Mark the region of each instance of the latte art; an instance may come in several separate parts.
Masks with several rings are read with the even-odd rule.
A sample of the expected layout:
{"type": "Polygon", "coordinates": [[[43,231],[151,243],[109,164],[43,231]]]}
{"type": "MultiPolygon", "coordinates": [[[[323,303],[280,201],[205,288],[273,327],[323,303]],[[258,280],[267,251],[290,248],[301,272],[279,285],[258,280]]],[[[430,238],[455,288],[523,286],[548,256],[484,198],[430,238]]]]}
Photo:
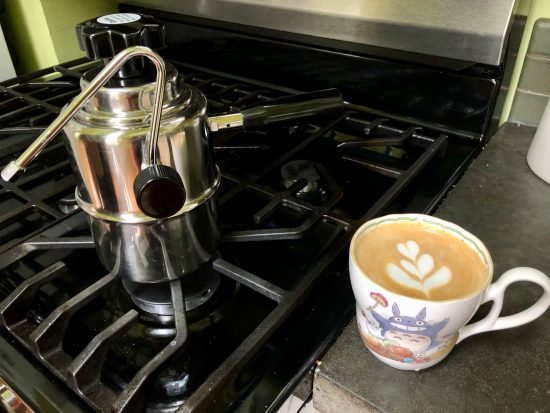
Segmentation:
{"type": "Polygon", "coordinates": [[[518,267],[503,273],[497,282],[489,285],[493,272],[493,263],[488,250],[480,239],[457,225],[438,218],[420,214],[392,214],[367,221],[357,229],[351,240],[349,254],[349,270],[351,284],[356,301],[357,326],[362,340],[376,358],[392,367],[404,370],[419,370],[433,366],[445,358],[457,343],[470,336],[483,332],[510,328],[528,323],[541,316],[550,306],[550,278],[545,274],[530,267],[518,267]],[[502,316],[500,312],[507,288],[518,288],[514,283],[520,281],[531,282],[543,288],[544,292],[532,306],[514,314],[502,316]],[[493,300],[492,307],[485,317],[468,324],[481,305],[493,300]]]}
{"type": "Polygon", "coordinates": [[[416,298],[438,301],[463,297],[482,288],[488,280],[488,271],[482,258],[462,239],[453,235],[444,229],[424,222],[412,221],[390,221],[366,230],[355,243],[354,252],[357,262],[367,277],[390,291],[416,298]]]}
{"type": "Polygon", "coordinates": [[[393,263],[387,264],[386,272],[394,281],[404,286],[423,291],[428,298],[430,290],[441,287],[449,283],[452,278],[452,271],[446,266],[441,266],[438,270],[434,271],[434,260],[430,254],[423,254],[418,257],[420,250],[419,245],[414,241],[410,240],[405,243],[398,243],[396,247],[397,251],[407,259],[400,259],[399,266],[393,263]]]}

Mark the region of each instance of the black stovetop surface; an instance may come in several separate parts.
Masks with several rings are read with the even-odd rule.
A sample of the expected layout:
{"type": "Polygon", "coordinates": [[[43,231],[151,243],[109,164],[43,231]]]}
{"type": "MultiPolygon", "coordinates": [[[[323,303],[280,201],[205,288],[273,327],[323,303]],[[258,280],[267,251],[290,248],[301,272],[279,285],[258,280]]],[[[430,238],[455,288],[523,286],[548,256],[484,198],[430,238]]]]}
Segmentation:
{"type": "MultiPolygon", "coordinates": [[[[223,177],[218,196],[223,240],[216,270],[225,273],[230,265],[268,282],[294,300],[278,302],[225,275],[216,296],[203,307],[188,314],[189,339],[155,375],[147,387],[146,407],[150,411],[171,411],[189,400],[212,411],[234,410],[243,411],[275,410],[300,378],[327,348],[353,313],[354,305],[347,273],[347,246],[355,228],[370,218],[393,212],[432,212],[478,151],[480,141],[442,133],[439,128],[421,127],[377,114],[350,104],[341,120],[266,131],[229,131],[213,136],[215,158],[223,177]],[[257,327],[275,314],[284,314],[270,325],[269,333],[236,363],[241,344],[257,333],[257,327]],[[202,402],[196,394],[208,394],[209,376],[223,367],[240,367],[202,402]],[[392,141],[374,141],[381,138],[400,138],[392,141]]],[[[26,326],[37,327],[56,308],[106,275],[89,241],[74,248],[68,243],[54,248],[43,240],[49,231],[67,239],[85,240],[90,235],[82,211],[62,212],[59,204],[70,203],[75,181],[62,140],[58,139],[11,183],[0,181],[0,299],[4,299],[25,281],[58,262],[64,263],[59,276],[41,287],[25,317],[26,326]]],[[[65,102],[77,95],[81,67],[74,63],[6,82],[0,88],[0,165],[5,164],[24,149],[55,116],[65,102]]],[[[95,408],[106,408],[143,366],[171,340],[171,327],[143,317],[111,345],[100,380],[113,393],[95,408]]],[[[187,81],[208,95],[210,113],[216,113],[294,92],[288,88],[242,76],[228,75],[204,67],[174,62],[187,81]]],[[[58,350],[73,359],[93,337],[133,307],[130,299],[118,284],[73,313],[58,350]]],[[[8,363],[0,363],[0,372],[36,406],[68,411],[70,405],[79,409],[84,405],[71,390],[51,374],[10,333],[3,331],[5,351],[24,354],[40,379],[24,384],[8,363]],[[39,390],[57,382],[63,396],[51,401],[39,390]]]]}

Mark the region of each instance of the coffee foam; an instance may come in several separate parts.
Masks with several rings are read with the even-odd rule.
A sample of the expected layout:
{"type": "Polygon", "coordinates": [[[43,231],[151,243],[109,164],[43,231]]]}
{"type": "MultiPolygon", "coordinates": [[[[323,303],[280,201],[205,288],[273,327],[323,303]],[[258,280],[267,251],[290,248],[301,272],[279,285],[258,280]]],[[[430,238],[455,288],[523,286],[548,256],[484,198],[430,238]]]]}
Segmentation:
{"type": "Polygon", "coordinates": [[[357,263],[363,272],[372,280],[387,290],[410,297],[435,301],[441,301],[465,297],[481,289],[488,282],[489,270],[484,260],[467,241],[436,225],[418,221],[403,220],[401,221],[385,222],[368,229],[359,235],[354,244],[354,255],[357,263]]]}

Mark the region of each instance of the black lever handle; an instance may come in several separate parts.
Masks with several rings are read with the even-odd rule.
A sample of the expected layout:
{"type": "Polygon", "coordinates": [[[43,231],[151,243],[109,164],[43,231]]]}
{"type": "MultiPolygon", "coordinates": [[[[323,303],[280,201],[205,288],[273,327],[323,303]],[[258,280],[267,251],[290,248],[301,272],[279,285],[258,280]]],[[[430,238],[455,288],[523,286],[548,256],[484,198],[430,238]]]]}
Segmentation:
{"type": "Polygon", "coordinates": [[[333,119],[342,115],[344,108],[342,95],[338,89],[327,89],[275,99],[256,105],[246,108],[242,111],[243,128],[263,128],[271,126],[288,126],[295,125],[297,120],[302,121],[316,119],[333,119]]]}

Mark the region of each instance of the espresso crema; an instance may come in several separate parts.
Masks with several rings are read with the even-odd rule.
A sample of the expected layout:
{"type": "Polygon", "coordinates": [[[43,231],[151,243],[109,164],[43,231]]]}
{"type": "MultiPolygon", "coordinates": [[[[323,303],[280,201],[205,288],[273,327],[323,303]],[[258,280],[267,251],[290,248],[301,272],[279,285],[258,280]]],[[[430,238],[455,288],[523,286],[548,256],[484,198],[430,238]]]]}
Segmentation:
{"type": "Polygon", "coordinates": [[[483,288],[488,282],[488,268],[481,256],[464,240],[435,225],[417,221],[398,221],[382,223],[367,230],[358,237],[354,244],[354,256],[363,273],[375,282],[387,290],[410,297],[435,301],[441,301],[465,297],[483,288]]]}

